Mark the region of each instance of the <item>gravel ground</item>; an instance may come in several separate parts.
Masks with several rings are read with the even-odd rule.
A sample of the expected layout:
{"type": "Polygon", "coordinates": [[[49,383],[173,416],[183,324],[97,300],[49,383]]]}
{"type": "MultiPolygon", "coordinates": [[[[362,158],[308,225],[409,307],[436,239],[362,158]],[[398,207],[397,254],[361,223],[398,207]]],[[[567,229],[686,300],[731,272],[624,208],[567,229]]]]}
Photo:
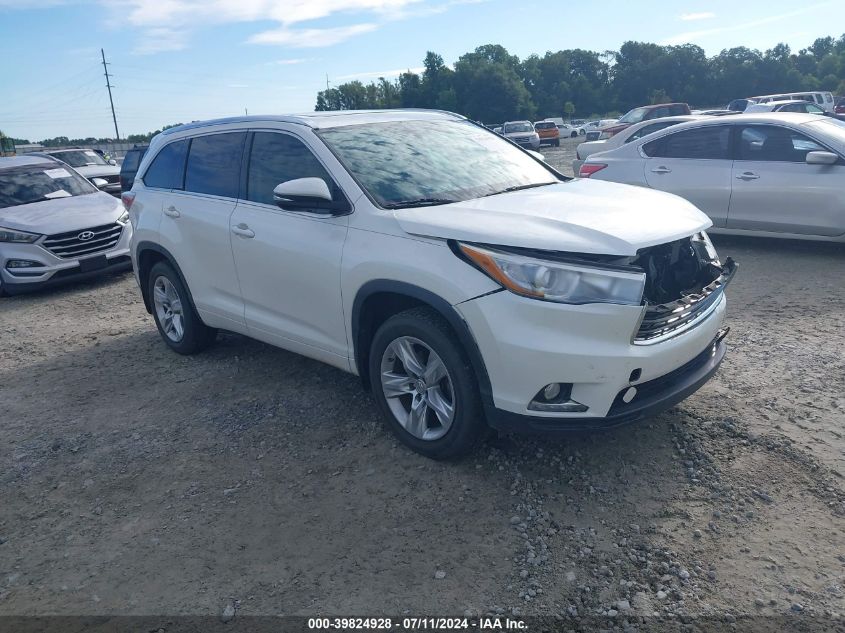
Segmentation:
{"type": "Polygon", "coordinates": [[[845,346],[845,248],[821,244],[715,238],[721,254],[734,256],[742,267],[729,291],[730,352],[718,376],[679,407],[644,423],[610,432],[557,439],[493,438],[471,457],[456,463],[436,463],[414,455],[396,443],[380,424],[374,404],[354,376],[236,335],[222,335],[215,347],[198,357],[179,357],[163,346],[130,274],[34,295],[0,300],[0,487],[0,614],[208,614],[240,617],[255,614],[499,614],[598,617],[629,627],[654,614],[682,619],[706,615],[728,623],[744,615],[788,616],[793,623],[845,613],[845,494],[843,490],[845,346]]]}

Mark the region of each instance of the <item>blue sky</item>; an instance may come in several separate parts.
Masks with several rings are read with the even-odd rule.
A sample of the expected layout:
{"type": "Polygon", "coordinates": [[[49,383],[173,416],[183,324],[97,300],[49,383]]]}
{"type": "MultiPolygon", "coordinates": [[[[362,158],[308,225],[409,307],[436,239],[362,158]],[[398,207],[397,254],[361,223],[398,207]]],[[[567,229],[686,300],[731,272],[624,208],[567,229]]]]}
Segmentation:
{"type": "Polygon", "coordinates": [[[279,113],[313,110],[317,91],[326,85],[356,78],[365,81],[419,67],[427,49],[440,53],[448,64],[481,44],[498,43],[520,56],[568,48],[617,49],[624,40],[699,44],[711,55],[740,44],[764,50],[784,41],[797,51],[822,35],[838,36],[845,28],[845,1],[826,1],[746,0],[654,1],[606,0],[601,3],[565,3],[548,0],[177,0],[0,0],[0,129],[12,136],[39,139],[60,135],[74,137],[114,135],[98,50],[104,47],[112,74],[120,135],[145,132],[169,123],[240,114],[279,113]]]}

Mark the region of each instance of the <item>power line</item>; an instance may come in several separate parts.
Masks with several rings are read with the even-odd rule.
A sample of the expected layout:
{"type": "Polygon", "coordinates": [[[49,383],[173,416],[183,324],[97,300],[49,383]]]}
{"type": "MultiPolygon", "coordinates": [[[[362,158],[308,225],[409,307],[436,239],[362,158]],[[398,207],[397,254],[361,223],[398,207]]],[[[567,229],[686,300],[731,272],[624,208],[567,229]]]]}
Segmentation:
{"type": "Polygon", "coordinates": [[[104,53],[104,50],[101,48],[102,61],[110,102],[115,131],[116,140],[120,141],[120,137],[118,129],[111,90],[113,86],[110,83],[110,77],[113,76],[108,73],[107,64],[104,53]]]}

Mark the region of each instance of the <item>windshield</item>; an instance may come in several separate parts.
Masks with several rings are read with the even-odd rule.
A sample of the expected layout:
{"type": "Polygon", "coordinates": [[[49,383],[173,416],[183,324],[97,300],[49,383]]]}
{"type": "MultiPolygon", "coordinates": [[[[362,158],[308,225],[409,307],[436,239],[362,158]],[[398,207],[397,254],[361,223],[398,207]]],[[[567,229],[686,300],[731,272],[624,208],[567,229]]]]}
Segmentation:
{"type": "Polygon", "coordinates": [[[631,110],[618,120],[619,123],[628,123],[630,124],[637,123],[643,120],[647,113],[648,113],[649,109],[645,107],[640,107],[631,110]]]}
{"type": "Polygon", "coordinates": [[[352,125],[323,130],[318,134],[380,207],[419,206],[411,203],[434,204],[461,201],[499,193],[516,187],[521,188],[556,183],[559,179],[539,162],[501,137],[467,121],[425,121],[415,120],[352,125]]]}
{"type": "Polygon", "coordinates": [[[5,208],[58,198],[89,194],[99,191],[93,186],[87,180],[54,162],[29,165],[0,170],[0,208],[5,208]]]}
{"type": "Polygon", "coordinates": [[[75,168],[79,167],[103,165],[109,165],[97,152],[90,150],[72,150],[72,151],[53,152],[51,155],[68,164],[75,168]]]}
{"type": "Polygon", "coordinates": [[[845,152],[845,121],[833,118],[820,117],[818,121],[813,121],[807,124],[813,131],[823,136],[822,140],[838,145],[841,150],[845,152]]]}
{"type": "Polygon", "coordinates": [[[533,132],[534,130],[530,122],[515,122],[513,123],[506,123],[504,126],[504,134],[512,133],[529,132],[533,132]]]}

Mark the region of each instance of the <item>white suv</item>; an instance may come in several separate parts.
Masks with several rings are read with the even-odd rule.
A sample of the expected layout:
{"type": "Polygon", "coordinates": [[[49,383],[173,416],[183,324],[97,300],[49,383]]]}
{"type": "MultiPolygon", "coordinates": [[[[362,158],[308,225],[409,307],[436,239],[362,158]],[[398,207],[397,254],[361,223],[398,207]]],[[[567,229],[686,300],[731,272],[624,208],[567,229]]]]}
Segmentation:
{"type": "Polygon", "coordinates": [[[168,130],[153,139],[131,191],[123,195],[134,229],[131,249],[136,278],[165,343],[181,354],[195,353],[213,342],[217,329],[235,331],[333,365],[363,378],[397,437],[413,449],[436,459],[467,452],[488,425],[511,431],[559,431],[611,426],[647,416],[673,405],[700,387],[715,372],[724,355],[725,286],[735,269],[730,259],[721,264],[704,232],[711,222],[691,204],[673,195],[621,185],[568,178],[496,134],[455,114],[427,111],[319,112],[298,116],[245,117],[195,123],[168,130]]]}

